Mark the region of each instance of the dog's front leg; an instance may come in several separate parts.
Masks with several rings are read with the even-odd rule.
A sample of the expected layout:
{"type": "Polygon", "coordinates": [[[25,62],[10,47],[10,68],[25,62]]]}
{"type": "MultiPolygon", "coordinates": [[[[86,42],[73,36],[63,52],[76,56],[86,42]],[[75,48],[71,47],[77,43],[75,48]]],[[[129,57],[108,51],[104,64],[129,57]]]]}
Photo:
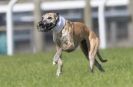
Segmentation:
{"type": "Polygon", "coordinates": [[[63,62],[62,61],[60,57],[58,61],[58,66],[56,74],[57,76],[61,76],[60,75],[62,71],[63,62]]]}
{"type": "Polygon", "coordinates": [[[57,64],[59,59],[60,59],[62,52],[62,48],[61,48],[57,46],[56,47],[56,54],[54,56],[53,61],[53,65],[57,64]]]}
{"type": "Polygon", "coordinates": [[[61,74],[62,70],[62,66],[63,64],[61,58],[62,50],[63,49],[57,46],[56,49],[57,51],[54,57],[53,62],[54,66],[56,64],[58,64],[57,72],[56,75],[59,76],[61,74]]]}

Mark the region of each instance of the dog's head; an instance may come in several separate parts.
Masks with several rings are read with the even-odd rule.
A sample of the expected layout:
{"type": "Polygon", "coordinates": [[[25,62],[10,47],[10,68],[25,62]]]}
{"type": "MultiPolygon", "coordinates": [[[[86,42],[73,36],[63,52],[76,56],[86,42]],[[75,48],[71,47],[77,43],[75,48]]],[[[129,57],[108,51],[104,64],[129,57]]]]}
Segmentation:
{"type": "Polygon", "coordinates": [[[47,13],[43,15],[41,20],[42,21],[38,22],[37,29],[42,32],[47,32],[53,29],[56,25],[59,19],[59,14],[57,13],[47,13]]]}

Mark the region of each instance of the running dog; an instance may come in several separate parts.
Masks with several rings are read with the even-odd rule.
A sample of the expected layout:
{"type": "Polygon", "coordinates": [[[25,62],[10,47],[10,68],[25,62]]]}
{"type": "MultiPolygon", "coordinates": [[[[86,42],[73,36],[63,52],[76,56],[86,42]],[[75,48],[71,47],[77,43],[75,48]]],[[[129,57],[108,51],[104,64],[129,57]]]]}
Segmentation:
{"type": "Polygon", "coordinates": [[[53,64],[58,64],[57,73],[55,74],[59,77],[62,71],[62,67],[63,63],[61,59],[62,51],[70,52],[74,51],[80,44],[80,47],[82,51],[86,57],[90,62],[90,69],[93,73],[94,64],[100,71],[104,71],[104,70],[100,64],[98,62],[95,57],[97,56],[100,60],[101,62],[105,62],[108,60],[103,60],[100,54],[99,53],[99,49],[98,51],[99,45],[99,39],[93,31],[87,27],[84,23],[78,22],[72,22],[68,20],[67,20],[63,17],[57,13],[47,13],[43,15],[41,21],[38,23],[37,28],[39,31],[44,32],[52,31],[53,33],[53,41],[55,42],[56,46],[56,50],[57,50],[55,55],[54,56],[53,60],[53,64]]]}

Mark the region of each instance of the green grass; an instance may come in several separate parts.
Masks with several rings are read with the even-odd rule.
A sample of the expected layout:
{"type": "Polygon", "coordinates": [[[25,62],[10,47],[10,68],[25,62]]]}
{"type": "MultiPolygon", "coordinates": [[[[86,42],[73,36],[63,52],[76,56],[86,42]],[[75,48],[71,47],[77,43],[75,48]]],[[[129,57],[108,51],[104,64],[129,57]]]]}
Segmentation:
{"type": "Polygon", "coordinates": [[[35,54],[21,54],[10,57],[8,56],[0,56],[0,87],[133,87],[133,49],[122,48],[120,49],[112,49],[102,50],[101,53],[104,58],[108,59],[107,63],[102,64],[105,70],[105,72],[104,73],[100,72],[97,68],[94,69],[94,73],[89,72],[88,62],[85,58],[83,54],[79,50],[71,53],[63,53],[63,63],[64,61],[63,73],[59,78],[55,75],[57,67],[52,65],[52,58],[54,54],[54,52],[41,53],[35,54]]]}

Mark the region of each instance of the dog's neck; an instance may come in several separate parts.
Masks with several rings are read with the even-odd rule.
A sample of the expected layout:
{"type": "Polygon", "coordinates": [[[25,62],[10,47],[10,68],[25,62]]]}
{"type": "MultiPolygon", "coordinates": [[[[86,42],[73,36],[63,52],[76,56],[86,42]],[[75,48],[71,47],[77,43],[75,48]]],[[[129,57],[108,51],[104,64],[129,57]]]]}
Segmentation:
{"type": "Polygon", "coordinates": [[[59,16],[59,21],[58,21],[56,26],[53,28],[53,32],[55,33],[59,33],[63,28],[65,26],[65,22],[66,22],[65,18],[61,16],[59,16]]]}

